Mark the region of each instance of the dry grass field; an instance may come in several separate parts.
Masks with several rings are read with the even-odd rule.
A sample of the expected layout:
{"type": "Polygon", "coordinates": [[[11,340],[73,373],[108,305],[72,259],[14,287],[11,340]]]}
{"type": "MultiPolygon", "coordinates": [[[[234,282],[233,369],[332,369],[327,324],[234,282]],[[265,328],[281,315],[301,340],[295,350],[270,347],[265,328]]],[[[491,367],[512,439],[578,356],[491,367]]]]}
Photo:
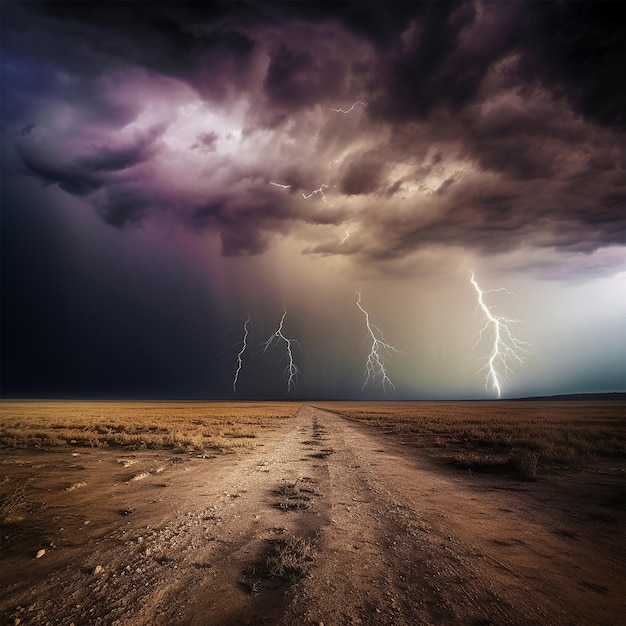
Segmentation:
{"type": "Polygon", "coordinates": [[[69,445],[79,447],[120,447],[130,449],[169,449],[182,451],[215,452],[231,452],[241,448],[252,448],[260,430],[270,428],[295,415],[302,403],[157,402],[3,401],[0,407],[0,448],[49,448],[69,445]]]}
{"type": "Polygon", "coordinates": [[[477,471],[512,473],[532,480],[542,473],[565,468],[591,468],[600,466],[623,467],[626,459],[626,407],[619,401],[558,402],[548,401],[499,401],[495,402],[456,402],[326,403],[323,408],[337,412],[345,418],[373,426],[385,432],[401,436],[405,443],[430,450],[437,456],[448,460],[462,468],[477,471]]]}

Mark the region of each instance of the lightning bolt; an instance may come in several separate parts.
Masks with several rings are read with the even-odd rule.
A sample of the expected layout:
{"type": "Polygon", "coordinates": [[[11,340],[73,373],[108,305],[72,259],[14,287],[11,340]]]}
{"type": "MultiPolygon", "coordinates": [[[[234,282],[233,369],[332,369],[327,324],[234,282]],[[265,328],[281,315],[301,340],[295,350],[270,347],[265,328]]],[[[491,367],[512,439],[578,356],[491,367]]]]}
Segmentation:
{"type": "Polygon", "coordinates": [[[319,189],[313,190],[310,194],[306,195],[302,192],[303,199],[307,199],[311,198],[314,194],[320,193],[322,198],[324,202],[327,202],[327,199],[323,191],[324,188],[328,188],[328,184],[322,184],[319,189]]]}
{"type": "Polygon", "coordinates": [[[286,185],[270,181],[269,184],[277,187],[285,189],[288,189],[292,186],[290,185],[286,185]]]}
{"type": "Polygon", "coordinates": [[[345,234],[342,239],[341,241],[342,245],[350,236],[350,234],[348,230],[344,230],[345,234]]]}
{"type": "Polygon", "coordinates": [[[485,324],[479,332],[474,348],[479,344],[487,330],[491,328],[493,340],[492,349],[486,364],[480,371],[486,368],[485,389],[492,381],[493,388],[497,393],[499,399],[501,395],[501,386],[498,368],[503,369],[505,375],[512,372],[509,363],[514,360],[521,364],[525,359],[522,354],[528,354],[527,343],[519,340],[511,332],[510,325],[518,322],[518,320],[496,315],[492,311],[484,302],[484,294],[502,291],[508,294],[512,293],[503,288],[495,290],[484,291],[479,287],[472,270],[470,280],[478,295],[478,304],[486,318],[485,324]]]}
{"type": "Polygon", "coordinates": [[[368,104],[361,101],[356,101],[350,108],[346,110],[339,108],[330,108],[331,111],[339,113],[343,113],[345,114],[349,113],[354,109],[357,104],[364,106],[368,106],[366,105],[368,104]]]}
{"type": "Polygon", "coordinates": [[[251,320],[249,313],[243,328],[244,330],[242,341],[241,340],[242,347],[240,351],[237,356],[237,364],[233,382],[233,391],[236,392],[236,387],[239,375],[243,364],[242,360],[242,356],[245,351],[247,347],[248,325],[251,320]]]}
{"type": "Polygon", "coordinates": [[[291,391],[292,386],[295,384],[297,377],[300,371],[296,365],[293,358],[292,343],[298,343],[297,341],[287,338],[283,333],[283,324],[288,311],[284,310],[279,326],[276,332],[270,336],[264,345],[263,353],[267,350],[275,340],[277,343],[281,340],[285,342],[287,350],[288,360],[288,365],[285,370],[288,374],[287,388],[287,392],[291,391]]]}
{"type": "Polygon", "coordinates": [[[388,353],[399,351],[396,348],[387,343],[381,330],[374,324],[370,322],[369,313],[361,306],[361,293],[357,292],[358,297],[357,302],[358,307],[364,315],[369,336],[372,341],[371,348],[366,363],[366,378],[362,387],[363,391],[371,379],[373,381],[379,376],[383,387],[383,391],[386,391],[385,385],[389,385],[395,391],[395,386],[388,376],[385,369],[384,360],[380,353],[382,349],[388,353]]]}

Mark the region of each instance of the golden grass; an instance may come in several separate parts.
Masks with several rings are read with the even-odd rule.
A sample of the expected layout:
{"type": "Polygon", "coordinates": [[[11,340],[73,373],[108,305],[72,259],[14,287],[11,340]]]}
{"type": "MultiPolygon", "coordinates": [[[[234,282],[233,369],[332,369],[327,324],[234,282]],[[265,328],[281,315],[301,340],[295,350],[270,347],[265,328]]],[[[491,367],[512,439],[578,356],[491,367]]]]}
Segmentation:
{"type": "Polygon", "coordinates": [[[418,446],[450,451],[450,459],[469,468],[481,468],[508,467],[532,479],[538,468],[558,465],[565,466],[586,466],[602,460],[623,461],[626,457],[626,409],[621,401],[500,401],[496,402],[326,403],[320,407],[337,413],[348,419],[359,421],[402,436],[407,443],[418,446]]]}
{"type": "Polygon", "coordinates": [[[263,429],[273,428],[296,414],[302,404],[291,402],[230,403],[226,402],[112,402],[58,401],[1,401],[0,406],[0,448],[46,448],[70,445],[95,447],[114,446],[135,449],[158,449],[231,451],[254,447],[254,440],[263,429]]]}

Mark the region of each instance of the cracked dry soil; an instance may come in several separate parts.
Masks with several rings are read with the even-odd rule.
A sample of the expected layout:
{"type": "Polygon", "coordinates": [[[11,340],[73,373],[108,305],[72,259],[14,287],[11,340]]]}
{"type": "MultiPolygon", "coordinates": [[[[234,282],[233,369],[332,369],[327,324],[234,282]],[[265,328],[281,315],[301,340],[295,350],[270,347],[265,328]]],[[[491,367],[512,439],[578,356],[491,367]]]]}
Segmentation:
{"type": "Polygon", "coordinates": [[[182,457],[163,451],[118,452],[96,449],[39,452],[9,451],[4,457],[14,473],[28,476],[40,503],[4,529],[0,610],[4,624],[172,626],[176,625],[297,624],[492,625],[624,624],[624,514],[610,509],[606,514],[585,506],[554,485],[498,482],[496,478],[469,477],[436,464],[399,440],[311,406],[303,406],[295,418],[260,438],[261,445],[247,454],[212,458],[182,457]]]}

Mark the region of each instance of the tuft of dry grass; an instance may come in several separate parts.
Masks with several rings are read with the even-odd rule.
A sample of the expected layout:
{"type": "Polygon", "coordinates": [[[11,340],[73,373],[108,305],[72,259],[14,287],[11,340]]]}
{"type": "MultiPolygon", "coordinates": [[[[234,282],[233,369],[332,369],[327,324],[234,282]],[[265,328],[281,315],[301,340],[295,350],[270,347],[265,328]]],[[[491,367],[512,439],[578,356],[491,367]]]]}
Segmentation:
{"type": "Polygon", "coordinates": [[[8,493],[0,495],[0,521],[3,522],[10,518],[11,514],[15,511],[22,505],[26,503],[25,491],[23,485],[19,484],[12,490],[8,493]]]}
{"type": "Polygon", "coordinates": [[[302,577],[308,573],[313,559],[313,544],[309,539],[292,535],[286,537],[270,541],[270,546],[265,556],[264,564],[264,568],[269,576],[277,577],[292,582],[302,577]]]}
{"type": "Polygon", "coordinates": [[[314,490],[309,487],[302,485],[298,481],[294,482],[286,482],[281,484],[273,493],[278,498],[277,507],[284,511],[291,511],[305,509],[310,507],[312,502],[312,496],[316,494],[314,490]]]}
{"type": "Polygon", "coordinates": [[[87,447],[120,447],[133,450],[150,449],[171,449],[179,451],[211,451],[223,453],[253,448],[262,429],[275,428],[295,415],[302,404],[291,402],[230,403],[226,402],[103,402],[61,401],[1,401],[0,406],[1,421],[0,434],[0,448],[46,448],[66,446],[87,447]]]}
{"type": "Polygon", "coordinates": [[[510,456],[511,461],[520,476],[529,480],[534,480],[537,476],[538,464],[540,456],[538,451],[526,449],[515,449],[511,451],[510,456]]]}
{"type": "MultiPolygon", "coordinates": [[[[239,583],[255,596],[264,589],[276,589],[284,584],[293,583],[308,574],[314,559],[314,545],[311,539],[289,534],[277,538],[267,539],[268,547],[261,556],[260,560],[243,571],[243,578],[239,583]]],[[[275,529],[282,533],[285,529],[275,529]]]]}

